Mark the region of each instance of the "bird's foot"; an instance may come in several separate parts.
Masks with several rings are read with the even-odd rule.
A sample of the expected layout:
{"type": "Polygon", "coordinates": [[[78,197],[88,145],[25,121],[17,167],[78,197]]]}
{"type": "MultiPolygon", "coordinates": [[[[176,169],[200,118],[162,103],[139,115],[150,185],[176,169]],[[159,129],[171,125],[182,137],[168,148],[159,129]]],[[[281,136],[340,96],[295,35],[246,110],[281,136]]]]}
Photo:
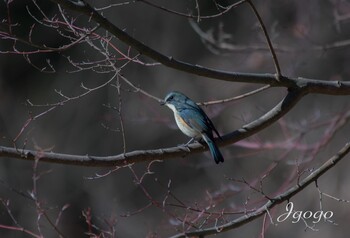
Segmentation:
{"type": "Polygon", "coordinates": [[[187,146],[195,141],[195,140],[196,139],[192,138],[185,144],[183,145],[187,146]]]}
{"type": "Polygon", "coordinates": [[[192,142],[193,144],[195,140],[196,139],[192,138],[186,143],[184,144],[179,144],[178,147],[183,147],[187,149],[189,153],[190,151],[189,146],[192,142]]]}

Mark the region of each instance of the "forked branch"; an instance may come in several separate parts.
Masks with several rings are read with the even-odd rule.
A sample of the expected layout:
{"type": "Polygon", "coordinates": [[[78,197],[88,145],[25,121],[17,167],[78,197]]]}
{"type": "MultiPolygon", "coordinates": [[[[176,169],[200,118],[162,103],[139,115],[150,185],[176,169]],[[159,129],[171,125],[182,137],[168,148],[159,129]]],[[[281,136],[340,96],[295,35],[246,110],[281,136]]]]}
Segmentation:
{"type": "MultiPolygon", "coordinates": [[[[99,167],[108,166],[119,166],[147,161],[161,160],[185,156],[190,153],[198,153],[207,150],[207,148],[198,143],[194,143],[187,146],[183,146],[157,149],[153,150],[138,150],[113,156],[106,156],[74,155],[64,154],[42,151],[27,150],[5,147],[0,146],[0,157],[8,157],[27,160],[33,160],[39,157],[41,161],[64,164],[70,164],[84,166],[95,166],[99,167]]],[[[222,136],[223,140],[217,143],[221,146],[231,144],[250,136],[262,130],[275,122],[293,108],[296,103],[300,100],[305,93],[302,91],[290,91],[277,105],[268,112],[259,118],[245,125],[240,129],[228,134],[222,136]]]]}
{"type": "Polygon", "coordinates": [[[215,234],[233,229],[239,227],[252,221],[260,217],[265,214],[274,207],[279,204],[288,200],[312,183],[317,181],[323,174],[333,167],[345,157],[349,153],[350,149],[350,143],[347,143],[344,147],[339,150],[337,154],[333,156],[328,160],[321,166],[308,176],[297,184],[286,191],[273,198],[257,209],[253,212],[244,215],[223,225],[208,228],[190,232],[182,233],[176,235],[171,237],[172,238],[199,237],[203,237],[207,235],[215,234]]]}

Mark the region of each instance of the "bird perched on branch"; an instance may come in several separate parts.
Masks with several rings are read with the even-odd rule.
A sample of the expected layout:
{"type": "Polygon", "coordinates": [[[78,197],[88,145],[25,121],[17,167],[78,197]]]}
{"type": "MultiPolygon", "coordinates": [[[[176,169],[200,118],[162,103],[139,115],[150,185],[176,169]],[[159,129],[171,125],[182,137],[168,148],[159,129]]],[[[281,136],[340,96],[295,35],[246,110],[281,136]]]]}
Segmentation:
{"type": "Polygon", "coordinates": [[[174,116],[177,124],[179,128],[183,133],[192,138],[186,145],[190,143],[194,140],[198,140],[203,139],[208,146],[212,156],[217,164],[225,161],[220,151],[215,143],[213,135],[213,130],[221,140],[221,137],[212,122],[202,109],[193,101],[185,95],[177,91],[169,92],[161,104],[167,106],[174,112],[174,116]]]}

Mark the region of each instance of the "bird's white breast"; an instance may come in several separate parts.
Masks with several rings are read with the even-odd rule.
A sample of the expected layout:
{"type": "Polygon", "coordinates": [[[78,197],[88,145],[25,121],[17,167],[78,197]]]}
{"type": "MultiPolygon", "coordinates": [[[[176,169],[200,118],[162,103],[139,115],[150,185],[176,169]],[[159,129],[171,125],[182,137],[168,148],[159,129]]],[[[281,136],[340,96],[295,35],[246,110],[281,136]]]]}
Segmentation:
{"type": "Polygon", "coordinates": [[[201,134],[196,130],[189,127],[188,125],[181,117],[177,112],[174,112],[175,119],[178,126],[181,131],[186,135],[192,138],[200,138],[201,136],[201,134]]]}
{"type": "Polygon", "coordinates": [[[198,131],[189,127],[187,124],[181,117],[177,111],[174,105],[170,104],[166,104],[174,113],[174,115],[177,125],[182,132],[189,137],[199,139],[197,138],[201,138],[201,133],[198,131]]]}

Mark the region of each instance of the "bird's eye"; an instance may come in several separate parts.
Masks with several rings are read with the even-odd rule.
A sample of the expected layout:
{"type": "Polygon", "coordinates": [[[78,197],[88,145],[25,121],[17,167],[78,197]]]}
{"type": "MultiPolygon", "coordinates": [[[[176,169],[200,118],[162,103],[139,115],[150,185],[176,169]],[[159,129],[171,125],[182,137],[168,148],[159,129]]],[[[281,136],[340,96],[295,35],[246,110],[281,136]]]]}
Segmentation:
{"type": "Polygon", "coordinates": [[[174,97],[175,96],[170,96],[167,101],[171,101],[174,97]]]}

